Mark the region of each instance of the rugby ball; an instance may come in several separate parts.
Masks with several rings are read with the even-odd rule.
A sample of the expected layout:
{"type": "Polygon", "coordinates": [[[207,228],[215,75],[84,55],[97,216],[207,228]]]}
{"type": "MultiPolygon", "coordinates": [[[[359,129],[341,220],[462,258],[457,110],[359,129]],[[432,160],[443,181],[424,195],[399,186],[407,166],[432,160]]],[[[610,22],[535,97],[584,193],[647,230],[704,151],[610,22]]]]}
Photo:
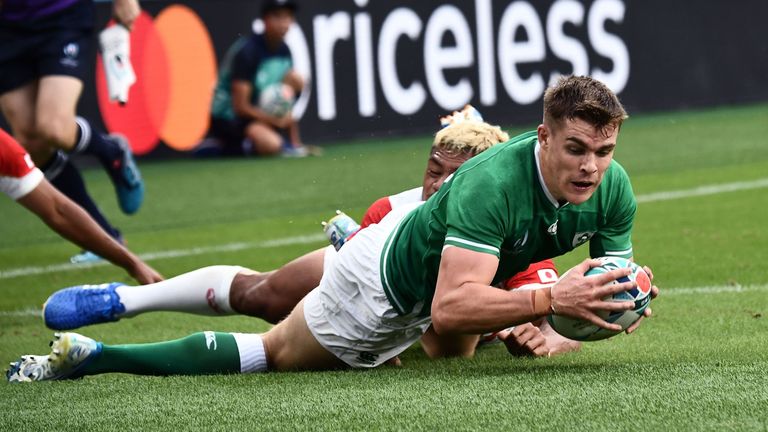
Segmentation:
{"type": "Polygon", "coordinates": [[[259,108],[271,115],[277,117],[282,117],[288,113],[293,107],[295,99],[295,93],[292,87],[286,84],[281,82],[269,86],[262,90],[259,96],[259,108]]]}
{"type": "MultiPolygon", "coordinates": [[[[651,281],[647,273],[639,266],[633,262],[623,258],[615,257],[598,257],[602,264],[587,271],[585,275],[595,275],[621,268],[631,268],[632,272],[629,276],[621,278],[611,283],[615,284],[631,281],[637,281],[637,287],[630,290],[613,295],[611,301],[634,301],[634,308],[629,310],[616,312],[603,311],[597,314],[607,322],[619,324],[625,330],[639,319],[651,301],[651,281]]],[[[550,325],[556,332],[569,339],[581,341],[593,341],[608,338],[622,332],[603,329],[587,321],[551,314],[547,318],[550,325]]]]}

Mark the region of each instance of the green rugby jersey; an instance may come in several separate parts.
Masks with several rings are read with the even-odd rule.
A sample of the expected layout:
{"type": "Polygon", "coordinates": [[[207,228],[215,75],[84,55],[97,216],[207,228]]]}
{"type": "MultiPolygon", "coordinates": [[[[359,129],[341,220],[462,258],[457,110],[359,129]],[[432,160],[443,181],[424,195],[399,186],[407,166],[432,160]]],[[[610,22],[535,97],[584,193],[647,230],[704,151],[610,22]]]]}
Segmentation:
{"type": "Polygon", "coordinates": [[[494,255],[500,259],[499,266],[492,283],[498,283],[525,269],[529,264],[561,255],[589,241],[591,257],[608,256],[632,257],[631,232],[637,206],[627,174],[617,161],[612,161],[596,191],[589,200],[579,205],[567,204],[559,207],[544,186],[538,169],[537,134],[533,131],[512,138],[509,142],[497,145],[464,163],[448,181],[424,204],[407,215],[387,239],[380,258],[381,278],[386,296],[401,315],[417,311],[423,316],[429,316],[443,247],[449,245],[494,255]]]}

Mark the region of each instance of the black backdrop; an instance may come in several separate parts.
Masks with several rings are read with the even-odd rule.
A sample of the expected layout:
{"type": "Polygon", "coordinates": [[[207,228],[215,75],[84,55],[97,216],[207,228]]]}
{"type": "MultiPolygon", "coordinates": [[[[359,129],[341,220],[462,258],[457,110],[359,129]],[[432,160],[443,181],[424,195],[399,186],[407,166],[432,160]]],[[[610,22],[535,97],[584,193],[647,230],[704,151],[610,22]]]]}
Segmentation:
{"type": "MultiPolygon", "coordinates": [[[[300,123],[306,142],[319,142],[358,137],[379,137],[432,131],[438,116],[467,102],[475,104],[489,121],[503,125],[530,124],[540,118],[540,98],[531,98],[554,72],[604,71],[631,114],[640,112],[768,101],[768,3],[762,0],[677,2],[668,0],[524,1],[479,0],[462,2],[418,1],[327,0],[302,2],[297,19],[305,40],[312,77],[306,108],[300,123]],[[370,35],[372,81],[362,80],[373,90],[375,113],[362,114],[358,100],[358,47],[359,35],[370,35]],[[336,107],[333,116],[319,114],[318,86],[330,82],[336,87],[332,95],[323,98],[336,107]],[[396,87],[421,86],[423,92],[406,101],[384,87],[384,74],[396,87]],[[342,36],[335,42],[331,60],[315,52],[317,39],[327,40],[329,32],[342,36]],[[427,70],[445,86],[454,87],[446,92],[431,88],[427,70]],[[377,56],[394,45],[395,66],[377,56]],[[439,53],[458,45],[467,48],[461,53],[439,53]],[[406,112],[396,110],[385,93],[399,105],[408,105],[406,112]],[[318,62],[332,66],[321,71],[325,79],[318,79],[318,62]],[[390,39],[394,44],[382,42],[385,22],[390,39]],[[489,88],[484,99],[480,97],[481,80],[489,88]],[[358,25],[369,21],[370,33],[358,25]],[[536,39],[535,48],[521,46],[536,39]],[[481,79],[481,61],[485,66],[485,78],[481,79]],[[427,32],[431,27],[433,39],[427,42],[427,32]],[[433,66],[435,61],[444,63],[442,68],[433,66]],[[541,75],[539,83],[530,78],[541,75]],[[332,17],[333,24],[322,24],[332,17]]],[[[207,26],[218,60],[236,37],[250,31],[253,19],[259,15],[259,0],[185,0],[173,2],[144,0],[141,6],[153,16],[172,3],[181,3],[193,9],[207,26]]],[[[92,75],[79,105],[80,113],[98,121],[99,117],[92,75]]],[[[97,3],[98,27],[105,25],[111,9],[110,3],[97,3]]],[[[152,154],[172,154],[161,144],[152,154]]]]}

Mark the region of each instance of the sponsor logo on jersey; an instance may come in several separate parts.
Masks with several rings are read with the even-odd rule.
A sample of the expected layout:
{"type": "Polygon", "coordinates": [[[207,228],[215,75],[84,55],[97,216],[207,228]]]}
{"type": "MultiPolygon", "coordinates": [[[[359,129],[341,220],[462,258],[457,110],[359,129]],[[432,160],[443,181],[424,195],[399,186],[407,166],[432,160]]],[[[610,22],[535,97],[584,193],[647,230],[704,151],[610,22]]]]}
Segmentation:
{"type": "Polygon", "coordinates": [[[529,232],[526,230],[523,237],[519,239],[514,243],[513,248],[513,254],[519,254],[524,248],[525,244],[526,244],[529,237],[529,232]]]}
{"type": "Polygon", "coordinates": [[[596,232],[579,232],[574,235],[572,242],[572,245],[574,248],[588,241],[595,233],[596,232]]]}
{"type": "Polygon", "coordinates": [[[208,350],[212,350],[210,349],[216,350],[217,348],[217,343],[215,333],[211,331],[205,331],[204,334],[206,341],[206,346],[208,350]]]}
{"type": "Polygon", "coordinates": [[[524,249],[529,237],[529,233],[527,229],[521,237],[516,240],[511,249],[507,249],[502,246],[501,251],[506,254],[510,254],[515,255],[520,254],[524,249]]]}
{"type": "Polygon", "coordinates": [[[558,225],[558,221],[557,219],[554,223],[547,228],[547,232],[551,235],[556,235],[557,233],[558,225]]]}

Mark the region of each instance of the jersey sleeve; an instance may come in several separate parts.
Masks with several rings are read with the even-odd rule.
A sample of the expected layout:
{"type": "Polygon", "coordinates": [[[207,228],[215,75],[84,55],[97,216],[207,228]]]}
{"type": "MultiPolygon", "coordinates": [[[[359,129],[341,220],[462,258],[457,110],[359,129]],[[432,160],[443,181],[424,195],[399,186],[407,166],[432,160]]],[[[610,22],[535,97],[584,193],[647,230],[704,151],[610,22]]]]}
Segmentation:
{"type": "Polygon", "coordinates": [[[389,197],[383,197],[374,202],[367,210],[363,218],[361,225],[361,229],[373,224],[379,223],[392,209],[389,197]]]}
{"type": "Polygon", "coordinates": [[[286,43],[285,46],[285,54],[287,57],[289,61],[289,69],[293,68],[295,67],[293,59],[292,52],[290,48],[286,43]]]}
{"type": "Polygon", "coordinates": [[[36,168],[29,155],[13,138],[4,131],[0,130],[0,190],[16,201],[26,195],[37,187],[43,179],[44,176],[40,170],[36,168]]]}
{"type": "Polygon", "coordinates": [[[447,195],[442,199],[446,199],[446,234],[444,246],[453,246],[489,254],[500,257],[500,251],[511,216],[506,191],[498,182],[489,170],[473,170],[470,175],[465,174],[449,180],[453,182],[447,195]],[[480,197],[476,195],[477,191],[495,191],[480,197]]]}
{"type": "Polygon", "coordinates": [[[618,163],[614,162],[615,164],[611,173],[612,179],[610,191],[607,197],[606,212],[603,222],[600,228],[590,241],[590,257],[613,256],[631,258],[633,254],[631,236],[637,205],[628,176],[624,170],[618,163]]]}
{"type": "Polygon", "coordinates": [[[249,50],[250,44],[246,43],[238,50],[232,61],[231,80],[235,80],[246,81],[252,84],[258,66],[259,59],[257,53],[249,50]]]}
{"type": "Polygon", "coordinates": [[[508,290],[517,289],[534,289],[549,286],[557,282],[559,275],[553,261],[548,259],[530,265],[527,269],[513,276],[504,282],[504,288],[508,290]]]}

